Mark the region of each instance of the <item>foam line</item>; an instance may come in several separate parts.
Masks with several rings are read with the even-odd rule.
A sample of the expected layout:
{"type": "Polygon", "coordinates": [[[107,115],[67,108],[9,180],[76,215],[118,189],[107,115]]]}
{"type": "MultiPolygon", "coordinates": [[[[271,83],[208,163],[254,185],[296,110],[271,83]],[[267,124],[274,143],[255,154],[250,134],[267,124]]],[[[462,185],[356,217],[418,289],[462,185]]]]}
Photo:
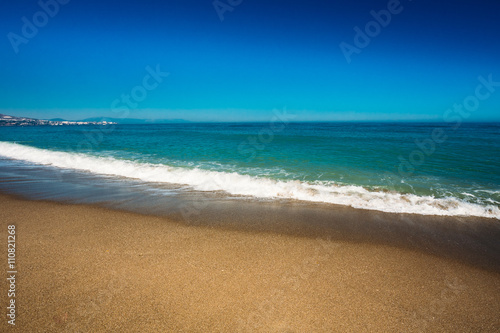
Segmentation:
{"type": "Polygon", "coordinates": [[[0,155],[8,158],[27,161],[33,163],[61,168],[79,170],[99,174],[118,176],[139,179],[146,182],[160,182],[187,185],[198,191],[216,191],[221,190],[234,195],[243,195],[261,198],[281,198],[328,203],[350,206],[355,208],[377,210],[386,212],[431,215],[466,216],[476,216],[500,219],[500,210],[497,206],[491,205],[486,206],[467,202],[454,197],[438,198],[391,192],[371,191],[359,186],[301,182],[297,180],[281,181],[263,177],[257,177],[235,173],[221,172],[204,170],[197,168],[191,169],[158,164],[141,163],[107,157],[96,157],[80,153],[62,152],[36,148],[9,142],[0,142],[0,155]]]}

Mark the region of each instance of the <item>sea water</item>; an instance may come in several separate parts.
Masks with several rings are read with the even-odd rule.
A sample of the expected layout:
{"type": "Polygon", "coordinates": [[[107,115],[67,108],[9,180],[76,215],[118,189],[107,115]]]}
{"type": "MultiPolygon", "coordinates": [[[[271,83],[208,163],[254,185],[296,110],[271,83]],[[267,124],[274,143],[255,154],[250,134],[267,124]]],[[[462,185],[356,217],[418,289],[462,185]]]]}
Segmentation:
{"type": "Polygon", "coordinates": [[[293,200],[350,206],[356,208],[402,213],[500,218],[500,123],[464,123],[459,126],[441,123],[376,123],[339,122],[335,123],[201,123],[89,126],[0,127],[0,188],[13,193],[36,194],[38,198],[70,197],[85,189],[89,202],[116,200],[117,193],[130,193],[131,189],[154,194],[157,200],[181,196],[183,192],[215,193],[230,198],[277,200],[293,200]]]}

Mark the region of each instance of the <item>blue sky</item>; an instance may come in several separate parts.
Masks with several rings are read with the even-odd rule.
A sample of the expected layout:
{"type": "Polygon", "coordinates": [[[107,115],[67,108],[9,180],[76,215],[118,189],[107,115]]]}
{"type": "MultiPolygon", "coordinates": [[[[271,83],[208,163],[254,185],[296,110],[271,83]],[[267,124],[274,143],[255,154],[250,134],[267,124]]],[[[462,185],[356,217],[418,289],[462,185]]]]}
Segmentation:
{"type": "MultiPolygon", "coordinates": [[[[297,116],[294,120],[442,120],[446,110],[475,93],[479,76],[486,78],[491,74],[494,82],[500,81],[500,4],[495,1],[456,0],[452,1],[401,0],[398,6],[395,1],[304,0],[300,1],[220,0],[229,10],[224,12],[222,21],[212,1],[175,0],[171,1],[92,1],[72,0],[65,4],[58,4],[58,12],[45,21],[38,1],[3,1],[0,6],[1,48],[0,112],[21,116],[75,119],[98,116],[125,117],[135,118],[178,118],[207,121],[269,120],[273,115],[273,109],[286,109],[297,116]],[[389,5],[397,9],[386,26],[373,31],[368,45],[351,54],[349,63],[339,45],[344,42],[355,47],[355,26],[363,30],[374,18],[369,12],[387,10],[389,5]],[[146,79],[151,89],[145,91],[144,84],[148,66],[170,74],[158,82],[146,79]],[[40,26],[34,35],[23,36],[23,16],[32,24],[36,19],[40,26]],[[121,97],[137,96],[126,104],[121,97]]],[[[500,86],[470,114],[467,120],[500,120],[500,86]]],[[[57,0],[41,0],[47,4],[57,0]]]]}

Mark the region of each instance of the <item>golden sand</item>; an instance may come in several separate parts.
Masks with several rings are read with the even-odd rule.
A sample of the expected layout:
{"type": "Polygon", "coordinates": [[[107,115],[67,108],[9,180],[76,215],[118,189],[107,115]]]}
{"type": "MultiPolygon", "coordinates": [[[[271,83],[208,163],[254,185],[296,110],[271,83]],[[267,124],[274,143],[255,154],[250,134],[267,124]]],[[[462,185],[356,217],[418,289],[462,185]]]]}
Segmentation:
{"type": "MultiPolygon", "coordinates": [[[[500,274],[429,254],[378,244],[332,241],[267,232],[247,232],[199,226],[187,226],[162,218],[110,210],[98,207],[30,201],[0,195],[0,232],[6,268],[7,256],[7,225],[16,224],[17,267],[15,328],[9,327],[5,313],[0,328],[3,333],[9,329],[24,332],[456,332],[500,332],[500,274]]],[[[1,293],[2,307],[6,313],[8,284],[3,283],[1,293]]]]}

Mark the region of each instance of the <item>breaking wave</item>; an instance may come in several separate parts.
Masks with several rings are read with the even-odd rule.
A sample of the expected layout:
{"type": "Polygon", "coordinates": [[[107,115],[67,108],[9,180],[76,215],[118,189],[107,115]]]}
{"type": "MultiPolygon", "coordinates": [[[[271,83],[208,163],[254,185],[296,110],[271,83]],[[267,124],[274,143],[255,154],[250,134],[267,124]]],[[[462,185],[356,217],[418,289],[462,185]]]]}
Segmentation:
{"type": "Polygon", "coordinates": [[[340,185],[323,182],[312,183],[295,180],[276,180],[268,178],[245,175],[234,172],[209,171],[197,168],[192,169],[159,164],[143,163],[106,157],[98,157],[80,153],[54,151],[36,148],[14,143],[0,142],[0,155],[8,158],[26,161],[37,164],[89,172],[97,174],[116,176],[138,179],[147,182],[155,182],[187,185],[195,190],[204,191],[224,191],[233,195],[242,195],[260,198],[272,198],[291,199],[322,203],[328,203],[349,206],[360,209],[366,209],[397,213],[409,213],[427,215],[472,216],[495,218],[500,218],[500,209],[494,205],[483,205],[467,202],[455,197],[437,198],[430,196],[422,196],[393,192],[368,190],[360,186],[350,185],[340,185]]]}

